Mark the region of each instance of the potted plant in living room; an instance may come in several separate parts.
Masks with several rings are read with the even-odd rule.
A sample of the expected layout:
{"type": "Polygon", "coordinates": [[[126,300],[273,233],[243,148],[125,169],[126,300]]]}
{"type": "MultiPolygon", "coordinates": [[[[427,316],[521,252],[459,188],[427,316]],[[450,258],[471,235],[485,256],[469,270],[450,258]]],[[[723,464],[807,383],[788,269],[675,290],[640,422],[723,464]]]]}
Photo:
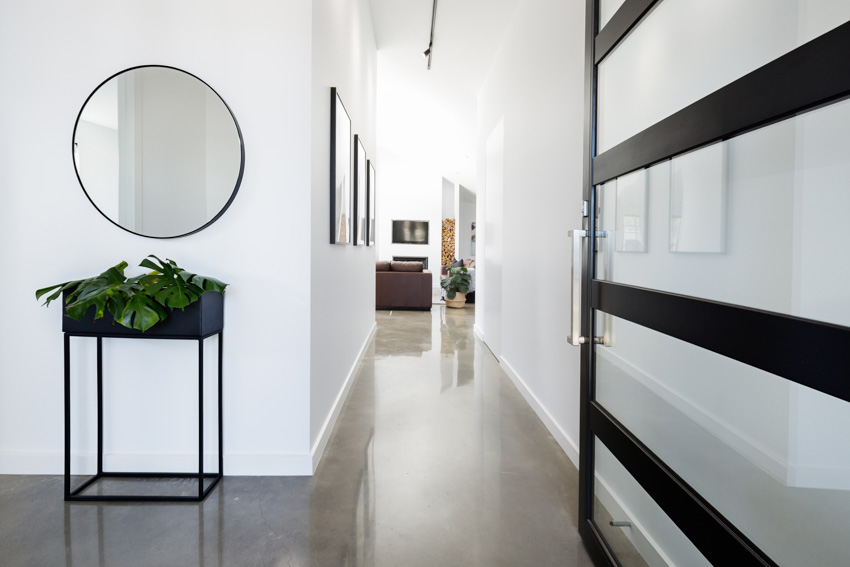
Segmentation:
{"type": "Polygon", "coordinates": [[[65,306],[63,321],[63,331],[89,333],[140,334],[156,326],[151,333],[159,335],[205,334],[215,327],[220,327],[223,314],[222,296],[227,284],[216,279],[188,272],[169,259],[163,261],[152,255],[140,262],[140,266],[151,269],[150,273],[128,278],[123,271],[129,265],[124,261],[94,277],[61,283],[35,291],[37,299],[53,291],[46,299],[45,306],[62,295],[65,306]],[[206,295],[207,291],[219,292],[206,295]]]}
{"type": "Polygon", "coordinates": [[[448,270],[448,276],[442,280],[440,285],[446,292],[446,306],[453,308],[464,308],[466,301],[466,294],[469,290],[471,278],[466,267],[450,267],[448,270]]]}

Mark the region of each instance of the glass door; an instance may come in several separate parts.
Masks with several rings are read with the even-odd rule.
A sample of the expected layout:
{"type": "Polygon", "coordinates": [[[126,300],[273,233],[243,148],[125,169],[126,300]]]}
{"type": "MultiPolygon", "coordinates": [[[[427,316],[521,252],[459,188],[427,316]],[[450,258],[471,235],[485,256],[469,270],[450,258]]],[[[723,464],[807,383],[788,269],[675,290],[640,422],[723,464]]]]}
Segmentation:
{"type": "Polygon", "coordinates": [[[843,61],[850,50],[850,3],[827,0],[657,0],[589,0],[588,13],[585,227],[574,232],[575,324],[570,340],[582,349],[581,470],[580,532],[597,565],[631,566],[772,565],[845,565],[850,552],[850,362],[850,76],[843,61]]]}

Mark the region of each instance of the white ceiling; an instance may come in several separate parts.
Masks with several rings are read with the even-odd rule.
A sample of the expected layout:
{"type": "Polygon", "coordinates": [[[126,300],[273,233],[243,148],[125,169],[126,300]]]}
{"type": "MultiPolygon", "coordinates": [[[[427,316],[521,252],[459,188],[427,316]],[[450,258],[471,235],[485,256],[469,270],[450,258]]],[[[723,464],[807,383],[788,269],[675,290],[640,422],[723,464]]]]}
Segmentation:
{"type": "Polygon", "coordinates": [[[475,190],[475,138],[477,95],[519,0],[438,0],[431,69],[427,70],[423,52],[428,46],[431,24],[432,0],[370,0],[378,52],[378,143],[381,148],[402,155],[407,159],[428,160],[446,178],[475,190]]]}

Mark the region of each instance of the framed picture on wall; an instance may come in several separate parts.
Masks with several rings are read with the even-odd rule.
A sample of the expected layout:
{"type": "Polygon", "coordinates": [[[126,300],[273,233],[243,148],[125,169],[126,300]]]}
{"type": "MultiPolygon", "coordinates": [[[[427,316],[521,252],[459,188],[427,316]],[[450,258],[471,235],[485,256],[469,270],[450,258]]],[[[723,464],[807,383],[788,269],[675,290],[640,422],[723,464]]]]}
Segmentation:
{"type": "Polygon", "coordinates": [[[362,138],[358,135],[354,135],[354,150],[355,154],[354,163],[354,178],[353,217],[354,221],[353,242],[356,245],[366,245],[367,231],[367,159],[363,145],[362,138]]]}
{"type": "Polygon", "coordinates": [[[719,142],[672,159],[670,166],[670,216],[669,251],[673,253],[725,253],[727,170],[727,142],[719,142]]]}
{"type": "Polygon", "coordinates": [[[616,215],[615,248],[617,252],[647,252],[647,174],[645,168],[616,179],[615,206],[616,215]]]}
{"type": "Polygon", "coordinates": [[[331,87],[330,162],[330,244],[348,244],[352,242],[351,233],[351,133],[351,120],[335,87],[331,87]]]}
{"type": "Polygon", "coordinates": [[[368,170],[367,192],[368,210],[367,233],[367,245],[375,245],[376,207],[375,205],[376,185],[376,176],[373,160],[368,160],[367,170],[368,170]]]}

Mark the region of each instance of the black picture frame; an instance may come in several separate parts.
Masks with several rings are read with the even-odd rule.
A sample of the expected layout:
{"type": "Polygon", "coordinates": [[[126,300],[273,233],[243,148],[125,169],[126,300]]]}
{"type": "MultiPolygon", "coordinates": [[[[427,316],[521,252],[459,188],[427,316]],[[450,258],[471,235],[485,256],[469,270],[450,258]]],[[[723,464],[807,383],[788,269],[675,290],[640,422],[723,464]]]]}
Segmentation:
{"type": "Polygon", "coordinates": [[[368,162],[361,136],[354,134],[353,187],[353,244],[357,246],[365,246],[367,243],[367,218],[368,210],[367,195],[368,175],[367,164],[368,162]]]}
{"type": "Polygon", "coordinates": [[[367,246],[373,246],[376,242],[376,203],[375,199],[376,191],[376,174],[373,160],[367,160],[367,167],[368,174],[367,183],[367,206],[368,210],[367,229],[367,246]]]}
{"type": "Polygon", "coordinates": [[[330,108],[331,115],[330,126],[330,181],[329,185],[330,193],[329,219],[330,243],[346,245],[352,242],[351,233],[352,224],[351,219],[351,120],[340,97],[336,87],[331,87],[330,108]]]}

